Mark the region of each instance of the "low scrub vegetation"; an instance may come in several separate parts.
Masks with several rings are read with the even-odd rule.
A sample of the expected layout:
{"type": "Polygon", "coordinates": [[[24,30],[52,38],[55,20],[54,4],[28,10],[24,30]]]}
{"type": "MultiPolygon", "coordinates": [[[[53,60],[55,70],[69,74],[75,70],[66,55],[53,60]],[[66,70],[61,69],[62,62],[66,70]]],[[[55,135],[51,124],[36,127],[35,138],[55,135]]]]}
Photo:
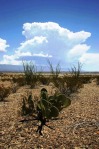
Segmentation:
{"type": "Polygon", "coordinates": [[[71,68],[70,72],[69,70],[69,75],[64,75],[63,77],[59,77],[57,80],[59,85],[55,87],[59,87],[58,88],[60,92],[65,94],[66,95],[70,95],[70,94],[75,92],[80,88],[82,87],[82,82],[80,78],[81,72],[81,66],[79,62],[77,67],[75,67],[75,66],[71,68]]]}
{"type": "Polygon", "coordinates": [[[24,73],[1,73],[0,76],[0,81],[3,82],[8,81],[12,84],[10,88],[6,88],[1,82],[0,89],[0,100],[2,100],[6,97],[11,93],[15,93],[19,87],[26,85],[30,85],[30,88],[34,88],[35,87],[39,84],[40,85],[48,85],[51,83],[52,83],[59,93],[64,94],[67,96],[69,96],[73,93],[78,91],[82,86],[83,88],[83,84],[91,83],[92,79],[95,79],[96,77],[96,84],[99,85],[99,77],[98,75],[94,76],[89,74],[90,75],[82,74],[81,68],[82,70],[82,66],[79,62],[76,68],[76,66],[71,67],[71,68],[67,74],[62,74],[61,72],[61,68],[59,63],[55,66],[53,66],[51,62],[48,59],[49,73],[50,74],[45,75],[45,73],[43,71],[39,72],[38,71],[36,66],[31,62],[27,63],[28,62],[23,62],[24,73]]]}
{"type": "Polygon", "coordinates": [[[25,85],[25,80],[24,76],[18,76],[20,77],[16,76],[18,77],[13,77],[12,79],[13,83],[17,83],[20,87],[21,86],[25,85]]]}
{"type": "Polygon", "coordinates": [[[97,76],[96,79],[96,84],[99,85],[99,76],[97,76]]]}
{"type": "Polygon", "coordinates": [[[4,85],[4,82],[1,82],[0,85],[0,101],[4,101],[5,97],[7,97],[11,92],[11,83],[9,83],[6,81],[4,85]],[[5,84],[6,84],[6,85],[5,86],[5,84]]]}
{"type": "Polygon", "coordinates": [[[12,93],[16,93],[16,91],[17,91],[19,87],[18,83],[14,83],[11,81],[0,81],[0,101],[4,101],[7,96],[8,98],[8,95],[12,93]]]}

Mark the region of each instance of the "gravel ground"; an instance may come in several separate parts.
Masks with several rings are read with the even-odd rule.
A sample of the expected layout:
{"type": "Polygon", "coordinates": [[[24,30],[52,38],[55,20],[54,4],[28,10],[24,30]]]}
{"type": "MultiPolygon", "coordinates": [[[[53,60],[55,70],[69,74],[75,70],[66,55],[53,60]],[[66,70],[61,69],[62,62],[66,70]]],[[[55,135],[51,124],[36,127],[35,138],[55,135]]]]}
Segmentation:
{"type": "MultiPolygon", "coordinates": [[[[20,109],[21,103],[23,96],[25,96],[27,91],[32,91],[26,87],[21,87],[16,93],[9,95],[6,102],[0,102],[0,149],[54,149],[99,149],[99,86],[96,85],[94,81],[91,83],[87,84],[76,93],[71,96],[72,101],[70,106],[62,111],[59,116],[60,117],[56,120],[52,120],[48,122],[48,125],[52,127],[54,129],[49,129],[49,128],[45,126],[43,130],[43,136],[39,136],[39,135],[36,131],[38,122],[36,120],[23,123],[19,122],[22,118],[21,116],[20,118],[20,109]]],[[[37,97],[40,90],[43,86],[41,86],[37,88],[32,90],[33,96],[37,97]]],[[[50,95],[53,90],[51,86],[46,86],[46,87],[49,91],[50,95]]]]}

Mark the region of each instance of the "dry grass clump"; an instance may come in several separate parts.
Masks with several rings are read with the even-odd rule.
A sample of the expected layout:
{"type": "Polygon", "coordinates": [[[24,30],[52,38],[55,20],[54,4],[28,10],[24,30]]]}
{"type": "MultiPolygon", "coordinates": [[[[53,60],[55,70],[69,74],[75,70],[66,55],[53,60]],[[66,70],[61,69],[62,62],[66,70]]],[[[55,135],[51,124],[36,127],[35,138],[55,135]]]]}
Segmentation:
{"type": "Polygon", "coordinates": [[[12,94],[10,93],[15,93],[19,87],[20,86],[16,83],[11,82],[13,81],[0,81],[0,101],[4,101],[5,98],[9,96],[8,95],[12,94]]]}
{"type": "Polygon", "coordinates": [[[1,80],[0,85],[0,101],[3,101],[5,97],[6,97],[10,94],[11,90],[11,86],[12,86],[11,82],[7,81],[3,82],[1,80]]]}
{"type": "Polygon", "coordinates": [[[99,85],[99,76],[97,76],[96,79],[96,84],[99,85]]]}
{"type": "Polygon", "coordinates": [[[20,84],[18,85],[21,86],[25,84],[24,79],[24,74],[22,73],[1,73],[0,76],[0,80],[3,82],[7,81],[15,83],[16,83],[20,84]]]}
{"type": "Polygon", "coordinates": [[[44,76],[43,74],[40,74],[39,78],[39,82],[43,85],[48,85],[51,81],[50,76],[48,79],[48,76],[44,76]]]}
{"type": "Polygon", "coordinates": [[[26,85],[25,84],[25,80],[24,76],[13,76],[12,80],[14,84],[15,83],[16,83],[20,86],[26,85]]]}

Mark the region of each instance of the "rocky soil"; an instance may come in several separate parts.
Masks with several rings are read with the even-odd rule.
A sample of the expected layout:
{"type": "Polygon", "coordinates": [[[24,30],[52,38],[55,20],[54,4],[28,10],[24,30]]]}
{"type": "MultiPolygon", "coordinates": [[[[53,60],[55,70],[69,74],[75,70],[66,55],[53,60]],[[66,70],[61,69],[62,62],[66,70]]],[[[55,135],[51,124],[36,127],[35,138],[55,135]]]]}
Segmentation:
{"type": "MultiPolygon", "coordinates": [[[[20,111],[22,99],[26,94],[26,93],[31,91],[27,86],[22,87],[18,89],[16,93],[12,94],[11,93],[7,99],[6,97],[6,102],[0,102],[0,149],[54,149],[99,149],[99,85],[98,87],[94,81],[92,83],[86,84],[78,91],[79,92],[74,94],[70,97],[72,101],[70,106],[62,111],[59,116],[60,117],[56,120],[52,120],[47,123],[49,126],[53,128],[54,129],[51,129],[45,126],[43,130],[43,136],[40,136],[37,132],[36,134],[37,126],[38,122],[35,120],[33,120],[22,123],[19,121],[25,118],[20,116],[20,111]]],[[[32,89],[32,95],[38,98],[40,90],[43,86],[41,86],[34,89],[32,89]]],[[[53,93],[53,87],[51,86],[45,86],[48,90],[50,95],[52,91],[53,93]]]]}

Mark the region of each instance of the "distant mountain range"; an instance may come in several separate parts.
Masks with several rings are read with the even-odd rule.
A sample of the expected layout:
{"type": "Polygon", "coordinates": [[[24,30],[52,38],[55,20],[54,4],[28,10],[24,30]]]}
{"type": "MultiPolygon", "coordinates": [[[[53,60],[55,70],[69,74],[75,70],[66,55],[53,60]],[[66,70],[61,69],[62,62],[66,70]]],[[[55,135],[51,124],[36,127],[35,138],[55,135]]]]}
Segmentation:
{"type": "MultiPolygon", "coordinates": [[[[0,64],[0,72],[23,72],[24,70],[23,65],[14,65],[4,64],[0,64]]],[[[42,66],[37,66],[37,71],[50,72],[50,70],[49,66],[44,66],[40,67],[42,66]]],[[[62,72],[64,72],[64,70],[61,69],[62,72]]],[[[65,70],[66,71],[69,71],[67,70],[69,69],[65,70]]]]}
{"type": "MultiPolygon", "coordinates": [[[[4,64],[0,64],[0,72],[23,72],[24,70],[23,65],[12,65],[4,64]]],[[[37,69],[37,71],[49,71],[49,68],[46,66],[40,67],[42,66],[38,66],[37,69]]]]}
{"type": "MultiPolygon", "coordinates": [[[[22,65],[12,65],[4,64],[0,64],[0,72],[23,72],[23,70],[24,70],[22,65]]],[[[41,71],[41,67],[42,69],[42,71],[47,72],[51,71],[48,69],[50,68],[46,66],[40,67],[39,65],[37,68],[38,71],[41,71]]],[[[95,74],[99,74],[99,71],[92,72],[88,71],[82,71],[82,73],[88,73],[89,74],[90,73],[95,74]]],[[[65,71],[61,69],[61,72],[68,72],[68,69],[65,69],[65,71]]]]}
{"type": "Polygon", "coordinates": [[[23,66],[21,65],[12,65],[4,64],[0,64],[0,72],[22,72],[23,70],[23,66]]]}

